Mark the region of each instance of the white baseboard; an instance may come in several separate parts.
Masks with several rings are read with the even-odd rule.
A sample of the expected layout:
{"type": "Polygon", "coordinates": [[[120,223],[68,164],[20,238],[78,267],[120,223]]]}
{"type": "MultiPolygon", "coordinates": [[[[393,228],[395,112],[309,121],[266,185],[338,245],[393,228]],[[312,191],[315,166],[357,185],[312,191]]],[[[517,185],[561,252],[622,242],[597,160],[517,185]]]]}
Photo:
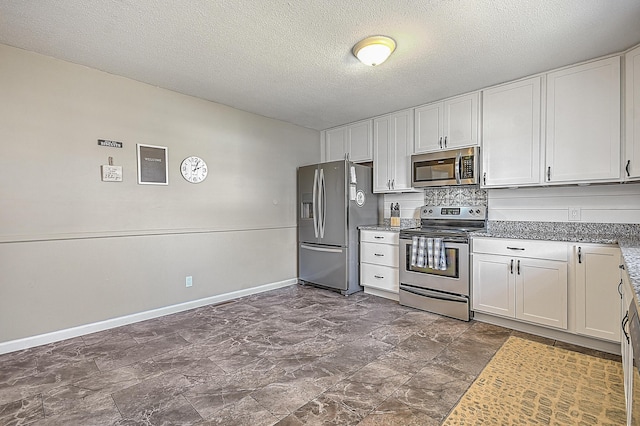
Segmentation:
{"type": "Polygon", "coordinates": [[[48,333],[0,343],[0,355],[12,352],[68,339],[133,323],[155,318],[204,306],[219,303],[292,285],[298,283],[298,278],[286,280],[205,298],[173,305],[102,321],[48,333]]]}

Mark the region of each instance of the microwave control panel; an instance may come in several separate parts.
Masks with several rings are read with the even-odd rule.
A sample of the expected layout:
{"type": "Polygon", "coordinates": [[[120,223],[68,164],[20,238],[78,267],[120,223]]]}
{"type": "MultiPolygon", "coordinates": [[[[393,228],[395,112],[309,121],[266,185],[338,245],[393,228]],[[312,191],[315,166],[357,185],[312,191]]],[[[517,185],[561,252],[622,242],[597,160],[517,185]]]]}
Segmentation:
{"type": "Polygon", "coordinates": [[[465,156],[461,158],[461,179],[474,179],[474,156],[465,156]]]}

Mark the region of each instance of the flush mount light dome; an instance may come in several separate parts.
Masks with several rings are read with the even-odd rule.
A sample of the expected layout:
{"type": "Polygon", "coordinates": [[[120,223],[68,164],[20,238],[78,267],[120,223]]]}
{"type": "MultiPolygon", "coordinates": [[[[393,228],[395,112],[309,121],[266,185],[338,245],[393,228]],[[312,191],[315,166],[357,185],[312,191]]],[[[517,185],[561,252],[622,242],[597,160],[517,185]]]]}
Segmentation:
{"type": "Polygon", "coordinates": [[[375,66],[384,62],[396,48],[396,44],[394,40],[385,36],[371,36],[357,43],[352,50],[353,54],[363,63],[370,66],[375,66]]]}

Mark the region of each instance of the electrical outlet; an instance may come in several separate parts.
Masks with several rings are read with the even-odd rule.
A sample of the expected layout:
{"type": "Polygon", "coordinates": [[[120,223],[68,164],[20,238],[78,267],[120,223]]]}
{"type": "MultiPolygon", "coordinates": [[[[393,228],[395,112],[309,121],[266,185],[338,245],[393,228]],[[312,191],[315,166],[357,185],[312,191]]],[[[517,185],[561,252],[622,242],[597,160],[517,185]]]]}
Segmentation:
{"type": "Polygon", "coordinates": [[[186,287],[191,287],[193,283],[192,276],[187,276],[186,279],[186,287]]]}
{"type": "Polygon", "coordinates": [[[572,221],[580,221],[581,219],[581,208],[579,207],[569,207],[569,220],[572,221]]]}

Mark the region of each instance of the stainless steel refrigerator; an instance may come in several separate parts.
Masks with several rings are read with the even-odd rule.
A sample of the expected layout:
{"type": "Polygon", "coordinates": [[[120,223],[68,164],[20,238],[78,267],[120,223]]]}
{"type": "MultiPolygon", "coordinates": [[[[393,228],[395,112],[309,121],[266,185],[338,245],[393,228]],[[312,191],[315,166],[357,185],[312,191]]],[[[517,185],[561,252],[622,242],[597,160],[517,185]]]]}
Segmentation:
{"type": "Polygon", "coordinates": [[[359,243],[358,226],[378,223],[378,196],[372,192],[372,168],[345,161],[335,161],[300,167],[298,171],[298,255],[299,277],[302,282],[339,291],[346,295],[362,290],[359,281],[359,243]]]}

